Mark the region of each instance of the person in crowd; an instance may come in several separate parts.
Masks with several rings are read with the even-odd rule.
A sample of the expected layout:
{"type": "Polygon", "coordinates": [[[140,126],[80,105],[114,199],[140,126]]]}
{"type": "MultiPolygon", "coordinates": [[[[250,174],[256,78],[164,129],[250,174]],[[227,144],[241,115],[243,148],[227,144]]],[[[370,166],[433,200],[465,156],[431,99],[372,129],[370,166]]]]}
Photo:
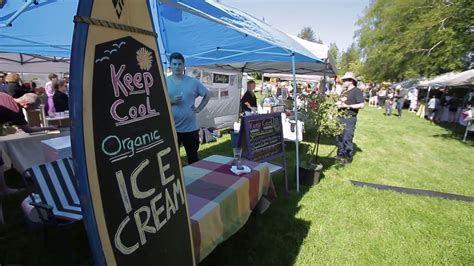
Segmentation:
{"type": "Polygon", "coordinates": [[[256,111],[257,105],[257,100],[254,91],[256,83],[252,80],[247,81],[247,90],[243,96],[241,100],[241,110],[244,112],[251,112],[254,107],[256,111]]]}
{"type": "Polygon", "coordinates": [[[428,117],[431,122],[435,121],[436,123],[437,121],[436,115],[440,104],[439,98],[438,100],[434,94],[433,94],[432,98],[429,100],[428,105],[428,117]]]}
{"type": "Polygon", "coordinates": [[[279,78],[276,78],[275,91],[276,89],[276,97],[280,97],[278,96],[282,95],[282,86],[281,82],[279,78]]]}
{"type": "Polygon", "coordinates": [[[308,83],[302,83],[301,86],[302,93],[306,95],[310,94],[312,89],[310,84],[308,83]]]}
{"type": "Polygon", "coordinates": [[[344,110],[346,117],[339,117],[339,121],[344,127],[343,133],[337,137],[337,153],[336,160],[342,165],[352,162],[354,153],[353,140],[357,118],[358,111],[364,107],[364,100],[362,91],[357,86],[358,81],[352,72],[347,72],[341,79],[345,90],[343,93],[344,96],[337,102],[338,108],[344,110]]]}
{"type": "Polygon", "coordinates": [[[368,103],[369,107],[375,107],[377,106],[375,101],[376,91],[375,86],[374,86],[371,84],[369,84],[367,89],[369,94],[369,101],[368,103]]]}
{"type": "Polygon", "coordinates": [[[387,98],[387,89],[383,86],[382,85],[379,91],[378,89],[378,101],[379,105],[378,109],[382,109],[382,108],[384,105],[387,98]]]}
{"type": "Polygon", "coordinates": [[[33,93],[35,93],[37,87],[37,83],[33,81],[31,81],[31,88],[30,92],[33,93]]]}
{"type": "Polygon", "coordinates": [[[188,164],[191,164],[199,160],[198,156],[199,144],[199,129],[197,123],[196,114],[202,111],[205,107],[210,99],[210,94],[207,88],[197,80],[184,74],[185,66],[185,60],[182,54],[178,53],[172,53],[170,56],[170,64],[172,75],[166,78],[169,96],[177,134],[179,145],[183,144],[186,151],[188,164]],[[198,107],[195,106],[195,101],[199,96],[204,97],[198,107]]]}
{"type": "Polygon", "coordinates": [[[398,114],[398,117],[401,118],[402,114],[403,107],[405,102],[406,94],[406,92],[403,88],[402,90],[401,86],[396,88],[395,98],[396,102],[396,106],[398,114]]]}
{"type": "Polygon", "coordinates": [[[289,83],[290,83],[289,81],[285,81],[284,83],[283,81],[281,92],[282,93],[281,96],[283,100],[286,100],[288,98],[289,88],[289,83]]]}
{"type": "Polygon", "coordinates": [[[4,73],[0,73],[0,92],[7,93],[8,93],[8,86],[6,82],[5,81],[5,75],[4,73]]]}
{"type": "Polygon", "coordinates": [[[439,102],[437,107],[435,116],[434,120],[438,122],[441,122],[444,115],[445,109],[448,105],[448,102],[450,98],[450,96],[448,96],[448,88],[446,87],[444,87],[440,89],[441,95],[439,98],[439,102]]]}
{"type": "MultiPolygon", "coordinates": [[[[10,95],[5,93],[0,92],[0,124],[7,123],[11,123],[17,126],[25,132],[28,133],[36,132],[44,130],[55,130],[57,127],[38,127],[30,126],[25,119],[22,108],[26,108],[30,105],[35,103],[36,99],[36,95],[32,93],[27,93],[18,98],[14,98],[10,95]]],[[[0,194],[7,194],[15,192],[16,190],[9,188],[6,184],[4,178],[4,173],[3,169],[4,161],[3,162],[1,151],[0,152],[0,194]]]]}
{"type": "Polygon", "coordinates": [[[24,87],[21,83],[21,81],[20,76],[16,73],[11,73],[7,75],[5,79],[7,83],[8,88],[7,89],[9,94],[14,98],[18,98],[22,96],[26,93],[27,93],[28,89],[24,87]]]}
{"type": "Polygon", "coordinates": [[[22,84],[25,89],[26,89],[25,93],[33,93],[32,85],[31,82],[23,82],[23,84],[22,84]]]}
{"type": "Polygon", "coordinates": [[[48,75],[49,80],[45,85],[45,89],[47,97],[48,95],[48,100],[45,108],[48,115],[50,116],[54,116],[55,111],[56,112],[54,104],[53,98],[55,91],[54,86],[53,88],[53,83],[57,81],[58,80],[58,76],[56,74],[52,73],[48,75]]]}
{"type": "Polygon", "coordinates": [[[47,100],[48,98],[45,92],[45,88],[43,87],[37,87],[34,89],[34,93],[37,95],[36,106],[40,107],[45,108],[46,103],[47,105],[47,100]]]}
{"type": "Polygon", "coordinates": [[[388,89],[387,92],[385,99],[385,115],[387,116],[391,116],[393,106],[394,102],[394,94],[392,90],[393,89],[388,89]]]}
{"type": "Polygon", "coordinates": [[[67,111],[69,110],[68,105],[68,95],[66,94],[67,90],[66,81],[64,80],[57,80],[53,85],[54,90],[55,88],[55,92],[53,96],[53,101],[55,108],[56,112],[62,112],[67,111]]]}
{"type": "Polygon", "coordinates": [[[415,88],[417,87],[412,87],[408,96],[410,102],[409,111],[410,112],[414,112],[417,110],[418,104],[418,89],[415,88]]]}
{"type": "Polygon", "coordinates": [[[335,84],[333,89],[333,93],[339,95],[341,95],[343,90],[342,83],[341,79],[337,76],[335,76],[335,81],[334,79],[335,84]]]}
{"type": "Polygon", "coordinates": [[[456,123],[457,119],[456,115],[458,112],[459,106],[460,108],[462,104],[461,99],[457,98],[459,97],[452,96],[448,102],[449,118],[449,122],[454,123],[456,123]]]}

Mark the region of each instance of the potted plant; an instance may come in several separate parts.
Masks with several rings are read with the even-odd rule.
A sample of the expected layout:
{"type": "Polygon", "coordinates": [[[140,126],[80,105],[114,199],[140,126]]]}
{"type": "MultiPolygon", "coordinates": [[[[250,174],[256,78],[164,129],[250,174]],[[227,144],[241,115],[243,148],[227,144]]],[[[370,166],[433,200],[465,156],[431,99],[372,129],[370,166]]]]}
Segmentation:
{"type": "Polygon", "coordinates": [[[339,122],[338,116],[344,116],[343,112],[339,110],[336,104],[339,99],[339,96],[335,94],[331,94],[327,95],[323,93],[313,93],[309,94],[302,94],[300,97],[304,105],[298,110],[302,115],[305,126],[305,135],[310,138],[311,145],[305,149],[305,153],[300,161],[299,169],[300,175],[300,183],[303,185],[309,185],[318,184],[320,179],[320,175],[323,169],[323,165],[319,161],[318,155],[320,142],[322,135],[329,136],[336,136],[341,134],[343,130],[343,126],[339,122]]]}

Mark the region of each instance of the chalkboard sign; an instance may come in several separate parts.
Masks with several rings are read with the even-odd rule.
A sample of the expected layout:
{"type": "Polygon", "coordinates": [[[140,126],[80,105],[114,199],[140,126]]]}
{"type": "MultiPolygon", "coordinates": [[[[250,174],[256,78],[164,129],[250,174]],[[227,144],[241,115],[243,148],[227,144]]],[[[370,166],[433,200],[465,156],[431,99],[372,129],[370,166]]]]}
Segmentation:
{"type": "Polygon", "coordinates": [[[245,116],[242,118],[240,132],[239,134],[243,157],[253,161],[264,162],[268,162],[278,158],[283,158],[282,169],[285,173],[285,188],[288,192],[288,185],[286,167],[286,160],[283,134],[281,113],[270,113],[268,114],[264,114],[245,116]]]}
{"type": "Polygon", "coordinates": [[[284,153],[281,113],[271,113],[269,114],[246,116],[242,119],[244,125],[245,143],[243,152],[244,152],[245,157],[256,161],[260,161],[284,153]]]}
{"type": "Polygon", "coordinates": [[[75,98],[78,102],[74,103],[73,152],[76,162],[86,227],[97,264],[104,265],[193,265],[194,261],[185,189],[166,89],[157,46],[146,1],[142,0],[127,6],[121,0],[115,5],[94,4],[91,8],[81,4],[78,12],[88,11],[113,23],[135,23],[143,29],[141,34],[136,33],[136,28],[130,28],[133,33],[127,31],[127,25],[122,24],[120,31],[96,26],[88,29],[88,38],[79,38],[82,34],[75,32],[75,51],[81,50],[85,59],[81,60],[77,57],[71,73],[75,98]]]}
{"type": "Polygon", "coordinates": [[[213,83],[220,84],[229,84],[229,75],[222,74],[218,74],[214,73],[213,78],[213,83]]]}

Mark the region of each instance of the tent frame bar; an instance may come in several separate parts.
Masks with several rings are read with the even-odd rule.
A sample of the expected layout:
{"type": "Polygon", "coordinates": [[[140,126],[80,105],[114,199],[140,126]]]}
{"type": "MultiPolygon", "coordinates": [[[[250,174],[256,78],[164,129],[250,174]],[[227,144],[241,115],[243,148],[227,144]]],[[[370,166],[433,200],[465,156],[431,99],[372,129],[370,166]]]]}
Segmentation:
{"type": "Polygon", "coordinates": [[[207,60],[216,61],[227,59],[243,55],[252,53],[256,54],[271,55],[284,56],[288,56],[289,54],[282,53],[268,52],[262,52],[262,51],[270,49],[275,48],[275,46],[269,46],[271,47],[267,47],[249,51],[250,50],[243,50],[225,49],[218,47],[215,49],[209,50],[198,54],[187,56],[187,58],[194,58],[207,60]],[[217,52],[215,51],[230,52],[236,52],[239,54],[235,54],[218,58],[213,58],[209,57],[201,56],[202,55],[213,52],[217,52]]]}
{"type": "Polygon", "coordinates": [[[12,26],[12,22],[25,10],[32,4],[38,4],[37,0],[27,0],[23,6],[15,12],[11,18],[4,23],[0,24],[0,28],[6,27],[10,27],[12,26]]]}

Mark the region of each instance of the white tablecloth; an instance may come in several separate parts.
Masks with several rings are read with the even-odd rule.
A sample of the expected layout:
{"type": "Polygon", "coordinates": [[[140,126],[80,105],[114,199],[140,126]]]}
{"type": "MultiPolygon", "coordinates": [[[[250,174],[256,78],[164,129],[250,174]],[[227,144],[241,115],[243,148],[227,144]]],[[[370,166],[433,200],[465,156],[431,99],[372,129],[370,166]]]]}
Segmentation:
{"type": "Polygon", "coordinates": [[[57,134],[48,134],[44,133],[31,135],[23,132],[0,137],[0,150],[6,167],[12,166],[21,173],[32,166],[44,163],[46,160],[44,154],[44,148],[41,142],[43,140],[70,135],[69,129],[61,129],[61,132],[57,134]]]}

